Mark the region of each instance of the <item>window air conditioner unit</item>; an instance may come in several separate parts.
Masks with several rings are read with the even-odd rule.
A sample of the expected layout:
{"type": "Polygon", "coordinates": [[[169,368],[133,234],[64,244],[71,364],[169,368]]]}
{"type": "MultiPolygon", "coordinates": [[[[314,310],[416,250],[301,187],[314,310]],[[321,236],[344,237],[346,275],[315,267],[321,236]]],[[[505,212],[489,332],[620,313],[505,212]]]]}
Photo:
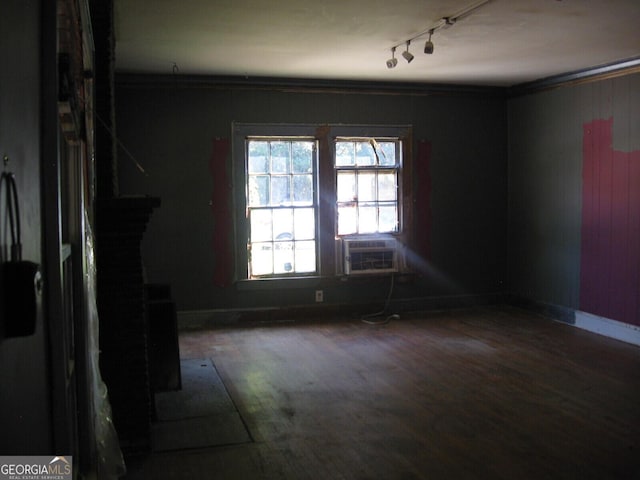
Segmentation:
{"type": "Polygon", "coordinates": [[[399,270],[398,242],[394,238],[372,237],[371,238],[361,237],[343,239],[344,267],[344,273],[348,275],[375,274],[395,272],[399,270]]]}

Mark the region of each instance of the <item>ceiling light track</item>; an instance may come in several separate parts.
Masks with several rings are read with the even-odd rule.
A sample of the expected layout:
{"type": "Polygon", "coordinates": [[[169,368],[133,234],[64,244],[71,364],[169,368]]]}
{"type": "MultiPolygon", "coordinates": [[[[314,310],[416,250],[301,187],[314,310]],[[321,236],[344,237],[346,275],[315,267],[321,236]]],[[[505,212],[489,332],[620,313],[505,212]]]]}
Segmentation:
{"type": "Polygon", "coordinates": [[[392,57],[386,63],[388,68],[394,68],[397,64],[397,60],[394,53],[399,46],[406,45],[406,50],[401,54],[409,64],[414,58],[414,55],[409,52],[409,46],[411,42],[417,39],[428,35],[428,39],[425,44],[424,51],[425,54],[432,54],[434,51],[434,44],[431,39],[432,36],[437,30],[449,28],[492,0],[481,0],[466,7],[455,14],[454,15],[440,18],[434,25],[412,37],[391,47],[392,57]]]}

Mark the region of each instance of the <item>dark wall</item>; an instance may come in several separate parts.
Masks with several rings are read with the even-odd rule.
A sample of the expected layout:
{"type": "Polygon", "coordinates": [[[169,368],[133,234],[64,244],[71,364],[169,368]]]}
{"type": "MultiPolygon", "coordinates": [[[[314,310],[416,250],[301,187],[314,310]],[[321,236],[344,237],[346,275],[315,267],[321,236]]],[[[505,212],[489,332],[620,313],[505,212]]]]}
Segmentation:
{"type": "MultiPolygon", "coordinates": [[[[179,84],[160,86],[120,82],[116,89],[116,121],[120,140],[129,153],[119,150],[120,189],[122,194],[147,194],[161,197],[162,205],[152,218],[142,247],[149,281],[171,283],[179,311],[244,306],[299,305],[313,302],[313,292],[308,288],[282,288],[276,296],[270,291],[215,288],[213,281],[215,260],[233,253],[212,250],[213,236],[222,233],[215,231],[209,204],[215,182],[208,170],[215,138],[230,138],[232,121],[251,123],[323,123],[413,125],[415,158],[418,141],[427,140],[431,145],[429,177],[415,178],[415,194],[430,188],[431,219],[428,228],[430,244],[429,272],[414,283],[397,287],[396,296],[408,298],[498,292],[504,290],[506,275],[506,104],[503,98],[459,94],[435,95],[287,92],[274,89],[183,87],[179,84]],[[147,176],[139,172],[129,154],[145,167],[147,176]]],[[[386,281],[378,289],[365,285],[340,284],[325,278],[311,288],[325,287],[325,303],[334,303],[372,300],[386,291],[386,281]]]]}
{"type": "MultiPolygon", "coordinates": [[[[0,64],[6,67],[0,76],[0,155],[6,155],[11,159],[7,169],[14,172],[20,198],[23,258],[40,264],[42,260],[42,229],[40,183],[40,15],[39,1],[7,0],[0,6],[0,30],[2,37],[0,44],[0,64]]],[[[0,339],[0,423],[2,430],[0,437],[0,452],[4,455],[52,454],[52,440],[49,391],[48,344],[42,314],[37,319],[35,334],[31,336],[0,339]]],[[[3,260],[6,260],[7,236],[4,223],[0,226],[3,260]]],[[[0,309],[4,302],[0,298],[0,309]]]]}
{"type": "Polygon", "coordinates": [[[532,300],[585,311],[631,324],[640,324],[640,121],[640,75],[635,74],[518,97],[509,101],[509,283],[512,292],[532,300]]]}

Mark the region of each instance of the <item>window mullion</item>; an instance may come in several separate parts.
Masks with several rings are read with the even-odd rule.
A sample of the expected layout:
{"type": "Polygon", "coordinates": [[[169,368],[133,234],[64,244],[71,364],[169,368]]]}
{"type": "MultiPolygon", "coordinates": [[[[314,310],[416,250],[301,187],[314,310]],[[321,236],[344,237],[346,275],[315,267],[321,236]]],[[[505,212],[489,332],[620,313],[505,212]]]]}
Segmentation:
{"type": "Polygon", "coordinates": [[[360,215],[360,209],[359,186],[359,173],[357,169],[354,170],[355,194],[355,204],[354,206],[356,210],[355,219],[356,224],[355,227],[355,232],[358,233],[360,232],[360,227],[359,223],[360,215]]]}
{"type": "Polygon", "coordinates": [[[379,187],[378,189],[379,183],[379,179],[378,177],[379,171],[376,169],[374,179],[374,190],[376,210],[375,209],[376,215],[376,231],[380,231],[380,206],[379,187]]]}

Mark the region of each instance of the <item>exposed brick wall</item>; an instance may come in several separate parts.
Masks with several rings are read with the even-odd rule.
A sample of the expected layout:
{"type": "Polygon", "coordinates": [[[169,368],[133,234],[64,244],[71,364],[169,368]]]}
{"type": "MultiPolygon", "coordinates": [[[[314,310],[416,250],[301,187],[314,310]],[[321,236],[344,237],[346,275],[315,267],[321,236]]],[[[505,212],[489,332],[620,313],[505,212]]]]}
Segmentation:
{"type": "Polygon", "coordinates": [[[140,248],[140,243],[153,208],[159,207],[160,200],[146,197],[98,199],[96,211],[97,229],[100,233],[96,247],[98,262],[98,305],[100,321],[101,374],[109,390],[114,422],[119,436],[124,455],[149,452],[151,445],[151,431],[152,403],[148,359],[147,319],[145,309],[143,269],[140,248]]]}
{"type": "Polygon", "coordinates": [[[97,298],[100,323],[101,374],[107,386],[115,425],[124,455],[149,452],[151,445],[151,428],[152,402],[149,378],[147,325],[146,320],[143,271],[140,243],[153,208],[159,206],[159,200],[146,197],[119,198],[114,94],[115,44],[113,21],[113,0],[90,0],[95,52],[95,107],[96,157],[95,161],[96,183],[96,236],[97,298]]]}

